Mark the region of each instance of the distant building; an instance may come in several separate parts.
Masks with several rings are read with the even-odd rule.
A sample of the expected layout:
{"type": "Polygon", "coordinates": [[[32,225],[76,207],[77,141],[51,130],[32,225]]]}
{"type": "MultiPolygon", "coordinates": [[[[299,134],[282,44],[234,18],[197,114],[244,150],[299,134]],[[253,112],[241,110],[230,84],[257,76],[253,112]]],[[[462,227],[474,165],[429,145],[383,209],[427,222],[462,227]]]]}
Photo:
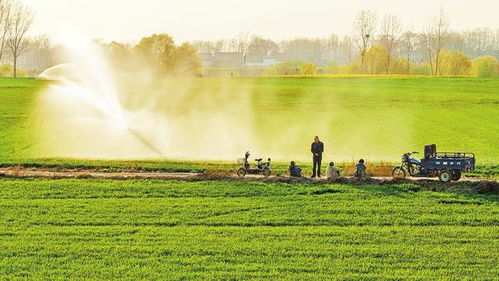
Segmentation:
{"type": "Polygon", "coordinates": [[[243,63],[243,58],[242,53],[238,52],[216,52],[212,53],[199,53],[199,57],[203,60],[203,67],[226,68],[237,68],[242,67],[243,63]]]}
{"type": "Polygon", "coordinates": [[[258,62],[250,61],[249,60],[246,64],[247,67],[270,67],[276,65],[278,62],[279,61],[275,58],[267,58],[262,60],[258,62]]]}

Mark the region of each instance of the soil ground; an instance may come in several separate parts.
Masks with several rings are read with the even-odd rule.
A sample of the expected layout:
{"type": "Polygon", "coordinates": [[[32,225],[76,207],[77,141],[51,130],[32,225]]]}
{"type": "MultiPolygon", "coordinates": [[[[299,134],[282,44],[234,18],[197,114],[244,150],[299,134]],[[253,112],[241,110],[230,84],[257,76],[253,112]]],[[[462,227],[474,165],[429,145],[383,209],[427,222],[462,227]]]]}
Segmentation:
{"type": "Polygon", "coordinates": [[[256,175],[249,175],[243,178],[239,177],[233,172],[222,171],[218,172],[214,171],[199,173],[151,172],[126,171],[118,172],[113,172],[94,170],[47,168],[25,168],[17,166],[0,168],[0,177],[15,178],[39,178],[58,179],[71,178],[82,179],[86,178],[127,180],[136,179],[174,180],[193,181],[201,181],[220,180],[250,182],[258,181],[272,183],[276,182],[293,184],[295,183],[318,184],[349,184],[353,185],[372,184],[378,185],[395,184],[411,184],[422,189],[438,191],[460,191],[478,193],[499,194],[499,181],[464,177],[459,182],[443,183],[439,182],[437,178],[419,178],[411,177],[400,179],[383,176],[376,176],[363,179],[358,179],[350,177],[343,177],[337,180],[333,181],[324,178],[318,179],[312,179],[307,177],[297,178],[292,178],[287,176],[273,175],[269,177],[265,177],[256,175]]]}

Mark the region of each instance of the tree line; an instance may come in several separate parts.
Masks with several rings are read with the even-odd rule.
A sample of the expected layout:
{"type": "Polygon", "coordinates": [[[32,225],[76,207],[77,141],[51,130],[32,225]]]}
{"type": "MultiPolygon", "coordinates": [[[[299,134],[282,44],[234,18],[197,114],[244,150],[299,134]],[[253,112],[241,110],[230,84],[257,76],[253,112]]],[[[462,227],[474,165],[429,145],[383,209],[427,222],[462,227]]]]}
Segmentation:
{"type": "MultiPolygon", "coordinates": [[[[196,41],[176,45],[172,37],[166,34],[156,34],[142,38],[137,44],[97,41],[101,46],[113,63],[119,64],[120,68],[141,68],[145,66],[161,75],[199,75],[202,71],[202,63],[199,54],[234,53],[240,56],[240,67],[245,68],[252,62],[258,62],[271,59],[276,64],[263,70],[263,75],[366,74],[414,74],[439,76],[446,75],[473,75],[483,77],[499,76],[499,30],[483,28],[461,31],[452,31],[449,20],[444,10],[430,16],[421,30],[404,29],[402,21],[396,16],[389,14],[381,16],[370,10],[361,10],[353,21],[351,34],[340,36],[335,34],[322,38],[297,38],[289,40],[277,41],[247,32],[242,32],[230,39],[223,39],[212,41],[196,41]]],[[[17,0],[0,0],[0,62],[7,62],[0,66],[0,76],[15,76],[34,75],[54,65],[64,62],[62,47],[53,44],[47,35],[28,37],[27,34],[33,23],[33,14],[28,7],[17,0]]]]}
{"type": "MultiPolygon", "coordinates": [[[[130,44],[113,41],[109,43],[99,40],[93,40],[102,50],[109,62],[119,69],[131,71],[147,70],[156,74],[159,76],[164,75],[199,75],[202,63],[196,48],[188,43],[176,45],[172,37],[166,34],[155,34],[143,38],[136,44],[130,44]]],[[[59,45],[53,45],[49,37],[44,35],[24,39],[24,43],[26,47],[17,57],[14,67],[8,63],[0,65],[0,77],[13,76],[17,74],[17,76],[35,76],[52,66],[67,62],[72,58],[66,58],[66,53],[63,46],[59,45]],[[17,69],[17,65],[21,65],[23,69],[17,69]]]]}
{"type": "Polygon", "coordinates": [[[499,75],[497,60],[499,56],[499,30],[483,28],[461,31],[450,30],[450,20],[443,9],[429,17],[423,28],[417,32],[411,29],[404,29],[402,21],[396,15],[388,14],[381,17],[371,10],[363,10],[359,12],[352,25],[352,33],[341,37],[334,34],[325,38],[299,38],[277,42],[258,35],[250,36],[248,32],[243,32],[233,38],[210,41],[194,41],[193,45],[202,53],[237,52],[241,54],[241,68],[249,61],[257,61],[267,58],[276,58],[282,62],[265,72],[272,74],[308,74],[314,70],[319,73],[330,74],[342,73],[349,74],[418,74],[439,76],[444,75],[499,75]],[[315,67],[309,65],[314,63],[315,67]]]}

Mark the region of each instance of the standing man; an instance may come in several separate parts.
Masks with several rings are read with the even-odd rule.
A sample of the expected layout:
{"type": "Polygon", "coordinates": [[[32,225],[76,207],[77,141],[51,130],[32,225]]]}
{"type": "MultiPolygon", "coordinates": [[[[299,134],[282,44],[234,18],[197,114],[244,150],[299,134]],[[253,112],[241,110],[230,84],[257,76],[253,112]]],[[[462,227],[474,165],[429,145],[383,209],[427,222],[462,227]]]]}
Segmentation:
{"type": "Polygon", "coordinates": [[[321,170],[322,154],[324,151],[324,145],[320,140],[318,136],[314,137],[314,141],[311,146],[311,151],[313,154],[313,173],[312,178],[315,178],[316,176],[321,177],[321,170]]]}

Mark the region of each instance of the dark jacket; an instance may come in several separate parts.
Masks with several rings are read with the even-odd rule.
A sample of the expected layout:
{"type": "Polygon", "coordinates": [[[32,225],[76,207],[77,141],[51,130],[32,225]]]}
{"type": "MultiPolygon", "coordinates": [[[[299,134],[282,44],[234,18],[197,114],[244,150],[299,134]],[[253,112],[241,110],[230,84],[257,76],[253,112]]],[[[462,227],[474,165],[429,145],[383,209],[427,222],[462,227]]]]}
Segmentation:
{"type": "Polygon", "coordinates": [[[365,164],[360,163],[355,166],[356,168],[354,175],[354,176],[359,178],[364,177],[366,176],[366,172],[367,168],[365,165],[365,164]]]}
{"type": "Polygon", "coordinates": [[[296,166],[290,166],[289,168],[290,176],[293,177],[302,177],[301,171],[303,170],[300,167],[296,166]]]}
{"type": "Polygon", "coordinates": [[[324,152],[324,145],[323,143],[319,141],[318,143],[314,142],[312,143],[311,147],[311,151],[314,155],[314,157],[317,152],[318,156],[318,157],[322,157],[322,153],[324,152]]]}

